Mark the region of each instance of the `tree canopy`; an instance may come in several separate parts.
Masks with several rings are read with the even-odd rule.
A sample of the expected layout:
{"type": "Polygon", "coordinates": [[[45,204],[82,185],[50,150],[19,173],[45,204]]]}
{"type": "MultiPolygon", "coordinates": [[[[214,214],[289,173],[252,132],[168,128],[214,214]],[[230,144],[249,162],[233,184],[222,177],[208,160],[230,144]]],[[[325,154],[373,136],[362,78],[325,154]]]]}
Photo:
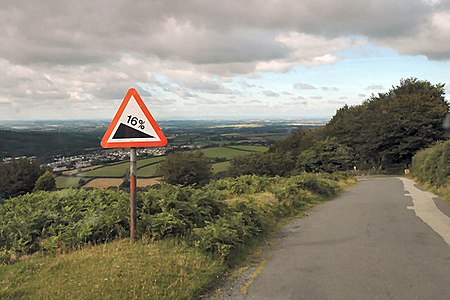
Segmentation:
{"type": "Polygon", "coordinates": [[[438,84],[434,85],[427,81],[422,81],[414,78],[410,78],[401,81],[399,86],[393,88],[386,93],[374,95],[362,104],[350,107],[346,106],[338,110],[336,114],[325,128],[325,136],[334,137],[340,142],[354,149],[359,157],[360,163],[366,167],[374,167],[381,168],[393,165],[409,165],[413,156],[417,151],[426,147],[436,141],[444,139],[445,135],[442,125],[445,116],[448,110],[448,104],[444,98],[444,84],[438,84]]]}
{"type": "Polygon", "coordinates": [[[233,176],[248,175],[252,174],[256,175],[265,176],[286,176],[290,175],[295,166],[295,162],[294,161],[289,154],[283,153],[273,153],[267,152],[265,153],[256,153],[251,155],[238,157],[234,158],[231,162],[229,169],[229,174],[233,176]]]}
{"type": "Polygon", "coordinates": [[[159,172],[162,176],[164,181],[171,184],[179,184],[184,186],[196,184],[197,185],[202,185],[208,182],[211,177],[211,162],[209,158],[205,157],[203,153],[199,151],[193,152],[177,152],[167,155],[165,160],[159,164],[159,172]]]}
{"type": "Polygon", "coordinates": [[[36,181],[41,174],[41,170],[38,163],[31,161],[27,159],[17,159],[7,163],[0,164],[0,199],[5,199],[30,192],[33,190],[36,181]]]}
{"type": "Polygon", "coordinates": [[[56,184],[54,176],[50,171],[46,171],[45,173],[40,176],[37,180],[34,188],[33,191],[52,191],[56,190],[56,184]]]}
{"type": "Polygon", "coordinates": [[[375,168],[380,169],[391,169],[408,167],[414,154],[419,150],[427,147],[435,142],[445,138],[445,133],[442,124],[449,107],[444,98],[444,84],[431,84],[430,82],[413,78],[409,78],[400,81],[400,86],[392,87],[388,92],[372,96],[360,105],[350,106],[346,105],[338,110],[324,128],[312,130],[302,128],[292,134],[286,139],[277,143],[266,153],[251,156],[244,158],[237,158],[232,161],[230,170],[233,175],[247,174],[270,175],[279,175],[283,176],[303,170],[316,172],[321,171],[330,172],[352,168],[355,163],[359,169],[375,168]]]}
{"type": "Polygon", "coordinates": [[[347,171],[352,169],[355,163],[355,157],[352,149],[345,145],[338,143],[335,138],[327,138],[326,140],[318,142],[313,146],[307,150],[303,151],[300,155],[297,161],[297,169],[308,172],[326,172],[331,173],[337,171],[347,171]]]}

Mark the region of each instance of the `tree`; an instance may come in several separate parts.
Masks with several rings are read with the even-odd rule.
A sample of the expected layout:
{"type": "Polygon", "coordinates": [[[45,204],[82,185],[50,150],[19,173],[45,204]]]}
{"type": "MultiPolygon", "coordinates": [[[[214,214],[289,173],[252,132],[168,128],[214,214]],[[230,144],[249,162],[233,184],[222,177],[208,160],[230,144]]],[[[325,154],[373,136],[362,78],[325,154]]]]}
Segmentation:
{"type": "Polygon", "coordinates": [[[263,176],[289,176],[295,165],[295,163],[289,154],[279,153],[256,153],[251,155],[245,156],[237,157],[232,160],[229,168],[229,172],[231,176],[249,175],[251,174],[263,176]]]}
{"type": "Polygon", "coordinates": [[[0,164],[0,198],[6,199],[12,197],[27,193],[32,191],[35,185],[36,181],[42,173],[38,163],[25,159],[20,159],[10,161],[12,162],[4,163],[0,164]]]}
{"type": "Polygon", "coordinates": [[[299,154],[303,151],[310,148],[312,146],[318,141],[323,139],[323,128],[309,129],[302,127],[291,134],[285,139],[278,142],[269,149],[269,152],[284,153],[289,153],[292,159],[296,160],[299,154]]]}
{"type": "Polygon", "coordinates": [[[355,157],[352,149],[345,145],[339,144],[335,138],[328,138],[324,141],[318,142],[311,148],[302,152],[297,161],[297,170],[309,172],[326,172],[331,173],[337,171],[344,171],[352,169],[355,163],[355,157]]]}
{"type": "Polygon", "coordinates": [[[159,172],[162,176],[164,181],[171,184],[179,184],[184,186],[189,185],[204,185],[211,179],[211,161],[200,151],[195,152],[176,152],[167,155],[165,160],[159,164],[159,172]]]}
{"type": "Polygon", "coordinates": [[[434,85],[427,81],[423,81],[413,78],[402,80],[399,86],[391,88],[387,93],[378,94],[378,96],[373,95],[361,105],[341,108],[326,126],[324,134],[328,137],[334,137],[340,142],[354,149],[359,156],[360,166],[382,168],[398,165],[408,166],[414,153],[445,137],[442,122],[448,110],[448,104],[444,98],[444,84],[438,84],[434,85]]]}
{"type": "Polygon", "coordinates": [[[46,171],[45,173],[40,176],[37,180],[33,191],[51,191],[56,190],[56,184],[54,176],[50,171],[46,171]]]}

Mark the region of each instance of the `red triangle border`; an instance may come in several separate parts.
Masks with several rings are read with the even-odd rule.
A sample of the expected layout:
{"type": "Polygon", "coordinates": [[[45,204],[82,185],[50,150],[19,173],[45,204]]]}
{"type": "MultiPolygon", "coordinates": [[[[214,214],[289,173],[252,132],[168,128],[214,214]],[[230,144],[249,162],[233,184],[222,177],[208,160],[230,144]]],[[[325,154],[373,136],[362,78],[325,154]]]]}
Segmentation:
{"type": "Polygon", "coordinates": [[[101,146],[104,148],[128,148],[151,147],[159,147],[166,146],[168,143],[167,139],[156,121],[153,117],[138,93],[136,89],[130,88],[127,93],[110,125],[101,141],[101,146]],[[113,133],[113,131],[122,115],[127,105],[131,98],[132,95],[137,102],[142,111],[149,121],[158,136],[161,141],[156,141],[146,142],[142,141],[132,142],[107,142],[113,133]]]}

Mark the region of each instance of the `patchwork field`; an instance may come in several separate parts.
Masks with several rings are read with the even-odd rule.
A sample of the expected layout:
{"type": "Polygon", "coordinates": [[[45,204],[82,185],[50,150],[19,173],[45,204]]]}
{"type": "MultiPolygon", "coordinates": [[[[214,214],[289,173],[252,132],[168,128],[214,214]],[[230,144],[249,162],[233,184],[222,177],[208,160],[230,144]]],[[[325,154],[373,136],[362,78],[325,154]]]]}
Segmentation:
{"type": "Polygon", "coordinates": [[[60,177],[55,178],[57,188],[64,188],[75,187],[79,185],[80,177],[62,176],[58,176],[60,177]]]}
{"type": "MultiPolygon", "coordinates": [[[[92,170],[85,172],[79,173],[78,176],[85,177],[103,177],[122,178],[126,173],[129,167],[129,161],[124,162],[112,164],[92,170]]],[[[165,159],[164,156],[155,157],[137,160],[137,168],[139,169],[146,166],[158,163],[165,159]]]]}
{"type": "Polygon", "coordinates": [[[200,150],[204,153],[206,157],[213,158],[225,158],[226,160],[230,160],[236,157],[250,154],[252,153],[246,153],[246,151],[241,150],[230,147],[216,147],[212,148],[208,148],[200,150]]]}
{"type": "Polygon", "coordinates": [[[138,178],[137,181],[137,186],[140,187],[153,186],[151,185],[159,184],[161,182],[161,178],[138,178]]]}
{"type": "Polygon", "coordinates": [[[227,170],[230,165],[230,162],[228,161],[224,161],[226,162],[221,162],[213,164],[212,167],[212,172],[215,173],[216,173],[227,170]]]}
{"type": "MultiPolygon", "coordinates": [[[[129,161],[114,163],[108,165],[87,169],[78,174],[75,170],[65,171],[63,175],[56,178],[57,188],[76,187],[79,185],[79,180],[88,181],[85,187],[104,188],[111,186],[117,186],[121,184],[129,168],[129,161]]],[[[204,153],[206,157],[213,158],[222,158],[226,161],[214,163],[212,166],[213,173],[224,171],[228,168],[232,159],[239,156],[249,155],[253,153],[267,151],[268,147],[260,146],[239,145],[239,146],[218,147],[201,149],[200,151],[204,153]]],[[[163,156],[141,159],[137,160],[138,178],[138,186],[145,186],[157,183],[154,178],[161,176],[157,173],[159,163],[166,158],[163,156]]]]}
{"type": "Polygon", "coordinates": [[[119,186],[123,181],[123,179],[119,178],[95,178],[87,183],[84,187],[89,188],[107,188],[113,186],[119,186]]]}

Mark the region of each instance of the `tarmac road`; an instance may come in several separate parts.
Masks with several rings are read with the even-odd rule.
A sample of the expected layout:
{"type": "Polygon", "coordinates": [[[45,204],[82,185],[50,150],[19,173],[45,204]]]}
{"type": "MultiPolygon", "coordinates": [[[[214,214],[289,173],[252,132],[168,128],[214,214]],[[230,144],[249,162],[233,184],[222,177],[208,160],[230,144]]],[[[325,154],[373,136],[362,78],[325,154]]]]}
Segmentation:
{"type": "Polygon", "coordinates": [[[336,199],[314,208],[309,217],[297,220],[289,225],[289,233],[274,251],[263,271],[256,278],[249,288],[246,299],[406,299],[450,299],[450,223],[448,203],[440,203],[435,207],[432,194],[423,192],[416,188],[411,180],[392,177],[365,179],[336,199]]]}

